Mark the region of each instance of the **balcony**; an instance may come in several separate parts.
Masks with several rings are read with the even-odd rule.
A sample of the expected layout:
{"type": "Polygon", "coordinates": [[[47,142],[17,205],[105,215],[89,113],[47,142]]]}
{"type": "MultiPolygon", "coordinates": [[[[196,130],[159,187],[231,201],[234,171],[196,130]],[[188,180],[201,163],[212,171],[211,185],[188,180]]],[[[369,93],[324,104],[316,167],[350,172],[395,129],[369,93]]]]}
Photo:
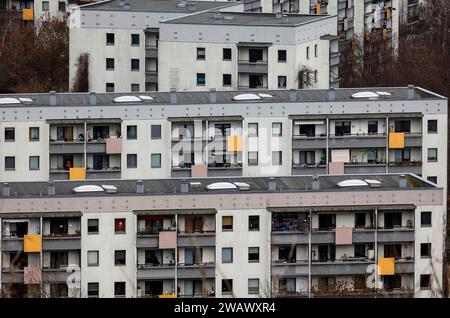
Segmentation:
{"type": "Polygon", "coordinates": [[[414,260],[411,256],[410,258],[408,258],[397,260],[395,262],[395,273],[398,274],[407,274],[414,273],[414,260]]]}
{"type": "Polygon", "coordinates": [[[137,279],[140,280],[164,279],[173,279],[175,276],[175,267],[172,265],[153,266],[151,265],[138,265],[137,274],[137,279]]]}
{"type": "Polygon", "coordinates": [[[307,232],[303,231],[282,231],[284,232],[278,231],[273,231],[272,234],[272,244],[275,245],[279,245],[308,244],[309,238],[309,236],[307,232]]]}
{"type": "Polygon", "coordinates": [[[225,164],[222,166],[218,166],[208,165],[208,177],[213,177],[232,176],[242,176],[242,165],[236,164],[237,165],[225,164]]]}
{"type": "Polygon", "coordinates": [[[62,250],[81,250],[81,238],[80,234],[75,234],[71,235],[67,234],[67,235],[54,236],[50,235],[44,235],[42,243],[43,250],[51,250],[55,251],[62,250]]]}
{"type": "MultiPolygon", "coordinates": [[[[85,143],[82,141],[64,142],[66,141],[50,141],[49,146],[49,154],[84,154],[84,147],[85,143]]],[[[106,142],[102,141],[94,142],[88,142],[86,145],[86,153],[106,153],[106,142]]]]}
{"type": "MultiPolygon", "coordinates": [[[[115,167],[113,168],[109,168],[101,170],[87,170],[86,173],[86,179],[120,179],[121,177],[121,168],[119,167],[115,167]]],[[[69,178],[69,170],[64,170],[60,169],[62,170],[50,170],[50,179],[53,180],[68,180],[69,178]]]]}
{"type": "Polygon", "coordinates": [[[344,164],[344,173],[347,174],[355,174],[374,173],[372,174],[381,173],[385,173],[386,171],[386,163],[384,162],[350,162],[344,164]]]}
{"type": "Polygon", "coordinates": [[[274,261],[272,264],[272,276],[284,277],[295,276],[308,275],[309,267],[308,263],[309,264],[308,260],[303,260],[305,261],[288,262],[282,261],[274,261]]]}
{"type": "Polygon", "coordinates": [[[331,135],[329,141],[329,148],[385,148],[387,143],[387,136],[384,134],[358,134],[354,135],[349,135],[339,136],[331,135]]]}
{"type": "Polygon", "coordinates": [[[158,248],[159,246],[159,235],[157,234],[145,234],[145,232],[140,232],[142,233],[138,233],[137,238],[136,247],[139,248],[158,248]]]}
{"type": "Polygon", "coordinates": [[[422,134],[420,133],[406,133],[404,143],[405,143],[405,147],[422,147],[422,134]]]}
{"type": "Polygon", "coordinates": [[[148,58],[158,58],[158,47],[156,46],[147,45],[145,49],[145,57],[148,58]]]}
{"type": "Polygon", "coordinates": [[[367,274],[367,268],[370,264],[374,264],[374,261],[368,259],[360,258],[355,258],[346,261],[338,260],[326,262],[312,262],[311,273],[313,275],[324,275],[328,276],[337,275],[346,275],[367,274]]]}
{"type": "Polygon", "coordinates": [[[148,83],[153,83],[157,84],[158,82],[158,72],[155,70],[146,70],[145,73],[145,82],[148,83]]]}
{"type": "Polygon", "coordinates": [[[268,62],[266,61],[261,61],[251,62],[247,60],[239,60],[238,63],[238,73],[242,73],[261,74],[267,74],[268,72],[268,62]]]}
{"type": "Polygon", "coordinates": [[[422,161],[417,160],[415,161],[407,161],[399,162],[401,161],[393,162],[389,162],[389,167],[388,169],[389,173],[407,173],[422,174],[422,161]]]}
{"type": "Polygon", "coordinates": [[[311,137],[300,135],[294,135],[293,138],[292,145],[292,149],[299,149],[303,150],[310,149],[325,149],[326,147],[326,135],[315,136],[311,137]]]}
{"type": "Polygon", "coordinates": [[[390,229],[379,229],[377,235],[377,241],[381,243],[386,242],[414,242],[415,240],[415,231],[413,227],[398,227],[400,228],[390,229]]]}
{"type": "Polygon", "coordinates": [[[66,283],[69,278],[70,275],[72,275],[72,271],[67,271],[67,267],[61,267],[59,268],[44,268],[43,271],[42,276],[42,280],[47,283],[66,283]]]}
{"type": "Polygon", "coordinates": [[[1,251],[5,252],[16,251],[22,251],[23,249],[23,238],[15,237],[2,237],[1,247],[1,251]]]}
{"type": "Polygon", "coordinates": [[[14,283],[23,283],[24,281],[24,270],[22,269],[17,269],[13,268],[11,269],[7,268],[3,268],[2,271],[1,277],[1,281],[3,284],[14,283]]]}
{"type": "Polygon", "coordinates": [[[326,174],[327,170],[326,165],[319,164],[311,165],[293,163],[292,166],[292,174],[295,175],[315,175],[326,174]]]}
{"type": "Polygon", "coordinates": [[[200,247],[215,246],[215,232],[206,232],[202,233],[196,233],[190,234],[182,233],[184,234],[179,234],[177,240],[177,246],[180,247],[200,247]]]}
{"type": "Polygon", "coordinates": [[[181,264],[178,268],[178,278],[181,279],[198,279],[211,278],[215,278],[215,264],[214,262],[210,262],[208,263],[202,263],[193,265],[189,265],[181,264]]]}

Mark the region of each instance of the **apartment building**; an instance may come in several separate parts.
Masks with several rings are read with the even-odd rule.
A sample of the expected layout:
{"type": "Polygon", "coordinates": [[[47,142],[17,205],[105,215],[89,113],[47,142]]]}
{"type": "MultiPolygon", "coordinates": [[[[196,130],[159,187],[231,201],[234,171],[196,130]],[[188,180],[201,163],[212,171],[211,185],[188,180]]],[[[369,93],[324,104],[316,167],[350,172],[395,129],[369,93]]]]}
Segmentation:
{"type": "MultiPolygon", "coordinates": [[[[216,89],[221,90],[328,88],[330,84],[330,60],[331,41],[330,37],[336,36],[336,17],[329,16],[263,13],[251,13],[219,12],[211,10],[206,12],[160,22],[159,54],[160,58],[159,63],[158,83],[160,91],[168,91],[172,89],[179,91],[192,91],[216,89]]],[[[336,63],[334,72],[338,72],[336,63]]]]}
{"type": "Polygon", "coordinates": [[[110,0],[78,7],[71,11],[69,38],[69,68],[70,88],[76,80],[79,56],[87,53],[89,57],[89,90],[97,92],[158,91],[159,42],[160,21],[166,20],[211,10],[222,11],[222,10],[242,12],[244,5],[240,2],[216,1],[205,1],[149,0],[134,0],[126,2],[118,0],[110,0]]]}
{"type": "Polygon", "coordinates": [[[370,175],[358,175],[267,177],[243,177],[143,180],[103,180],[40,182],[12,182],[2,184],[0,215],[2,231],[0,250],[2,292],[6,295],[21,297],[307,297],[358,295],[392,297],[441,297],[445,205],[443,189],[412,174],[370,175]]]}
{"type": "Polygon", "coordinates": [[[65,93],[1,95],[0,137],[0,182],[93,179],[156,179],[176,177],[264,176],[374,173],[414,173],[446,188],[447,154],[447,99],[422,88],[410,86],[403,88],[367,88],[351,89],[238,91],[127,93],[123,94],[65,93]]]}

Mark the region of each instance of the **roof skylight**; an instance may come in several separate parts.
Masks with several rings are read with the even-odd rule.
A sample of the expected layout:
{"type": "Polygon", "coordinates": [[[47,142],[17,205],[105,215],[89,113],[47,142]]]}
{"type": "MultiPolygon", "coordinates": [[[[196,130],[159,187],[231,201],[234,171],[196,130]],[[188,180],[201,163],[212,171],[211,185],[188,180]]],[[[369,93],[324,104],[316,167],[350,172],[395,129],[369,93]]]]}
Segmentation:
{"type": "Polygon", "coordinates": [[[215,183],[210,184],[205,187],[209,190],[222,190],[235,189],[238,187],[234,184],[229,182],[217,182],[215,183]]]}
{"type": "Polygon", "coordinates": [[[237,101],[254,100],[260,100],[261,98],[262,97],[256,94],[251,93],[247,93],[245,94],[240,94],[233,97],[233,100],[237,101]]]}
{"type": "Polygon", "coordinates": [[[104,189],[101,187],[97,185],[80,185],[82,186],[75,187],[73,190],[73,192],[77,193],[81,193],[98,192],[104,192],[104,189]]]}
{"type": "Polygon", "coordinates": [[[142,99],[136,96],[131,96],[132,95],[128,96],[122,96],[114,98],[114,100],[113,101],[117,103],[127,103],[138,102],[142,102],[142,99]]]}
{"type": "Polygon", "coordinates": [[[374,92],[366,91],[364,92],[359,92],[354,94],[353,93],[351,97],[357,99],[376,99],[380,97],[380,95],[374,92]]]}
{"type": "Polygon", "coordinates": [[[16,98],[4,97],[5,98],[0,98],[0,104],[20,104],[21,102],[20,100],[16,98]]]}
{"type": "Polygon", "coordinates": [[[338,186],[343,187],[355,187],[368,186],[368,183],[362,180],[357,179],[354,179],[350,180],[345,180],[338,183],[338,186]]]}

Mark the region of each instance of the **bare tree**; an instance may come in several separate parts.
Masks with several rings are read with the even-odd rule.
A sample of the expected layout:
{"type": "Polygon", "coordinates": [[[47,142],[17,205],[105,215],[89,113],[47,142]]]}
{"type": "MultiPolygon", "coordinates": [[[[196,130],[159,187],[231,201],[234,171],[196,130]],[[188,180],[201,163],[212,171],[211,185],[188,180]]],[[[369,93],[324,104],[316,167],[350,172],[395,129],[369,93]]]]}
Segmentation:
{"type": "Polygon", "coordinates": [[[75,80],[72,89],[72,91],[77,92],[88,92],[89,90],[89,54],[87,53],[83,53],[78,57],[77,72],[75,80]]]}

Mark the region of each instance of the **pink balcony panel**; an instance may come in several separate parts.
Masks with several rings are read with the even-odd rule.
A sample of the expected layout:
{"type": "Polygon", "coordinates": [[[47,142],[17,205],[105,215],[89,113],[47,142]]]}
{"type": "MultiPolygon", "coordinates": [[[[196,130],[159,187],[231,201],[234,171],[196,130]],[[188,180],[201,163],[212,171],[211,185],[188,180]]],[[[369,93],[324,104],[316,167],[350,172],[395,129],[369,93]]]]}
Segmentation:
{"type": "Polygon", "coordinates": [[[122,138],[107,138],[106,141],[106,153],[109,154],[121,154],[122,152],[122,138]]]}
{"type": "Polygon", "coordinates": [[[176,231],[163,231],[159,232],[159,249],[172,249],[176,248],[176,235],[177,235],[176,231]]]}

